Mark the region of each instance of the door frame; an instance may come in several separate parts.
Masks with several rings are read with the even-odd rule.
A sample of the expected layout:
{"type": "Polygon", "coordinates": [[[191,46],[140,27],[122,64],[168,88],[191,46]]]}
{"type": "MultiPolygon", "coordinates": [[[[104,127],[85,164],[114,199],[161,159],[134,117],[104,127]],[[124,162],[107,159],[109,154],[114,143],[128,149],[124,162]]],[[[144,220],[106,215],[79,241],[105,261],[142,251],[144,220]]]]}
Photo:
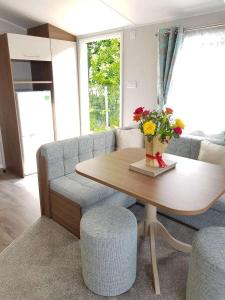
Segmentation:
{"type": "Polygon", "coordinates": [[[88,80],[88,66],[87,47],[87,43],[92,42],[116,38],[120,38],[120,100],[120,105],[119,126],[121,127],[123,126],[122,122],[123,122],[123,68],[123,47],[124,49],[123,40],[123,32],[119,30],[119,32],[104,34],[89,37],[85,38],[81,38],[78,42],[78,50],[79,70],[79,74],[80,108],[80,122],[81,134],[89,134],[90,132],[89,104],[89,98],[88,87],[89,89],[88,80]]]}

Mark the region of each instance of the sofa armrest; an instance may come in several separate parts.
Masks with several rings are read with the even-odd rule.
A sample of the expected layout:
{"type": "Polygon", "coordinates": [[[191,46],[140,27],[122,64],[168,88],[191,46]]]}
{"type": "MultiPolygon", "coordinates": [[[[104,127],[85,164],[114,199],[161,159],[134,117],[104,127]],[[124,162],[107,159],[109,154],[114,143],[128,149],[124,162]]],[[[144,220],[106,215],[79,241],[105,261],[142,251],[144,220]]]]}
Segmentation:
{"type": "Polygon", "coordinates": [[[49,195],[49,191],[48,172],[48,168],[46,160],[44,156],[42,155],[41,154],[41,150],[40,148],[37,152],[36,159],[37,157],[37,168],[38,176],[39,192],[40,200],[41,214],[47,216],[47,217],[51,217],[50,199],[49,195]]]}

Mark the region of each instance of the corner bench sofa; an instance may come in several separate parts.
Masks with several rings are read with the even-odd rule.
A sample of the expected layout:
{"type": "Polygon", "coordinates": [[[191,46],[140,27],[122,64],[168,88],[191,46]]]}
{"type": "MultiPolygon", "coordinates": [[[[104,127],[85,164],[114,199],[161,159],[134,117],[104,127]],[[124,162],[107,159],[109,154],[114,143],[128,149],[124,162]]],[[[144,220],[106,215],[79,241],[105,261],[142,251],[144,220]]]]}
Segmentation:
{"type": "MultiPolygon", "coordinates": [[[[137,200],[125,194],[81,176],[75,173],[75,165],[80,162],[110,152],[115,151],[117,146],[115,129],[102,133],[92,134],[57,142],[46,144],[41,147],[37,153],[38,171],[40,197],[42,214],[53,219],[65,227],[79,237],[80,231],[80,221],[82,214],[92,207],[108,203],[115,205],[121,205],[127,207],[133,205],[137,200]]],[[[180,216],[167,213],[169,212],[160,211],[160,212],[181,222],[198,229],[208,226],[225,226],[225,194],[206,212],[197,216],[180,216]]],[[[179,139],[175,139],[171,140],[166,151],[168,153],[193,159],[198,159],[199,151],[203,137],[189,136],[183,136],[179,139]]],[[[223,141],[221,143],[225,145],[223,141]]]]}
{"type": "Polygon", "coordinates": [[[128,207],[136,203],[136,199],[125,194],[81,176],[75,173],[75,165],[80,162],[100,155],[114,151],[116,148],[116,137],[114,129],[106,132],[96,134],[92,134],[66,140],[51,143],[41,146],[37,154],[39,189],[42,215],[52,218],[79,237],[80,233],[80,221],[81,217],[87,210],[96,206],[108,203],[128,207]]]}
{"type": "MultiPolygon", "coordinates": [[[[166,212],[160,211],[162,213],[196,229],[200,229],[209,226],[225,226],[225,194],[207,211],[199,215],[193,216],[186,216],[176,215],[166,212]]],[[[197,160],[198,158],[202,140],[206,139],[205,137],[190,135],[186,135],[188,136],[183,136],[178,139],[172,139],[169,144],[166,151],[168,153],[197,160]]],[[[210,142],[224,146],[225,146],[225,141],[221,139],[222,140],[216,139],[209,139],[210,142]]],[[[211,184],[214,185],[213,181],[211,184]]]]}

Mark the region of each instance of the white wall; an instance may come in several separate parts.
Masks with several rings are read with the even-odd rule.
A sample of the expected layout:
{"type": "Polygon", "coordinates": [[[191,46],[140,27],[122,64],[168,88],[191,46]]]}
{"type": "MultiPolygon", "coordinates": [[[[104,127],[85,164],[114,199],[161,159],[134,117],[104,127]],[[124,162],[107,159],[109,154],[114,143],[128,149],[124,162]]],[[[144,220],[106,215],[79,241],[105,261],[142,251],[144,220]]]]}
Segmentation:
{"type": "Polygon", "coordinates": [[[124,31],[124,63],[123,70],[124,76],[123,101],[123,125],[126,126],[132,123],[132,113],[137,106],[144,106],[151,109],[155,108],[157,101],[157,38],[155,35],[160,27],[165,27],[173,25],[181,25],[185,27],[191,27],[214,24],[224,23],[225,17],[225,12],[224,12],[189,18],[168,23],[139,27],[127,30],[124,31]],[[132,81],[137,80],[137,89],[128,89],[126,86],[128,81],[132,81]],[[130,32],[136,30],[136,40],[130,39],[130,32]]]}
{"type": "Polygon", "coordinates": [[[0,33],[15,33],[26,34],[26,29],[21,27],[17,25],[7,21],[1,18],[0,19],[0,33]]]}
{"type": "MultiPolygon", "coordinates": [[[[7,21],[0,18],[0,34],[5,33],[11,32],[12,33],[26,34],[26,30],[23,28],[7,21]]],[[[4,162],[4,156],[2,152],[3,150],[2,142],[0,136],[0,168],[4,168],[5,167],[4,162]]],[[[29,68],[26,69],[22,68],[21,70],[21,67],[17,65],[16,67],[17,73],[23,74],[25,72],[24,76],[30,76],[29,71],[30,73],[29,68]],[[28,71],[28,75],[27,73],[28,71]]],[[[5,71],[1,69],[1,65],[0,67],[0,71],[4,71],[3,72],[5,71]]],[[[1,127],[0,129],[1,131],[1,127]]]]}

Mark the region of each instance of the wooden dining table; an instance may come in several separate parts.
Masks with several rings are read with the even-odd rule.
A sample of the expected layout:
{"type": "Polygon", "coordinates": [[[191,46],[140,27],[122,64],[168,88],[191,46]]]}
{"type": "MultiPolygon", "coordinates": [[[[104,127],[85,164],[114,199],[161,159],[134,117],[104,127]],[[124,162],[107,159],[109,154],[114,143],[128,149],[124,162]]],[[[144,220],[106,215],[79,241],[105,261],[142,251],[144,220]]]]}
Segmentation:
{"type": "Polygon", "coordinates": [[[151,259],[154,286],[156,294],[160,294],[160,284],[157,263],[155,239],[157,234],[161,235],[172,247],[179,251],[190,253],[192,248],[190,245],[177,240],[171,235],[157,218],[157,207],[166,212],[173,213],[179,215],[191,216],[200,214],[208,210],[225,192],[225,168],[221,166],[178,156],[168,154],[164,154],[165,159],[176,162],[176,167],[156,177],[152,177],[130,170],[129,165],[145,158],[145,149],[137,148],[127,148],[84,161],[76,165],[76,172],[81,175],[134,197],[140,202],[145,205],[145,219],[144,221],[145,235],[150,237],[151,259]]]}

